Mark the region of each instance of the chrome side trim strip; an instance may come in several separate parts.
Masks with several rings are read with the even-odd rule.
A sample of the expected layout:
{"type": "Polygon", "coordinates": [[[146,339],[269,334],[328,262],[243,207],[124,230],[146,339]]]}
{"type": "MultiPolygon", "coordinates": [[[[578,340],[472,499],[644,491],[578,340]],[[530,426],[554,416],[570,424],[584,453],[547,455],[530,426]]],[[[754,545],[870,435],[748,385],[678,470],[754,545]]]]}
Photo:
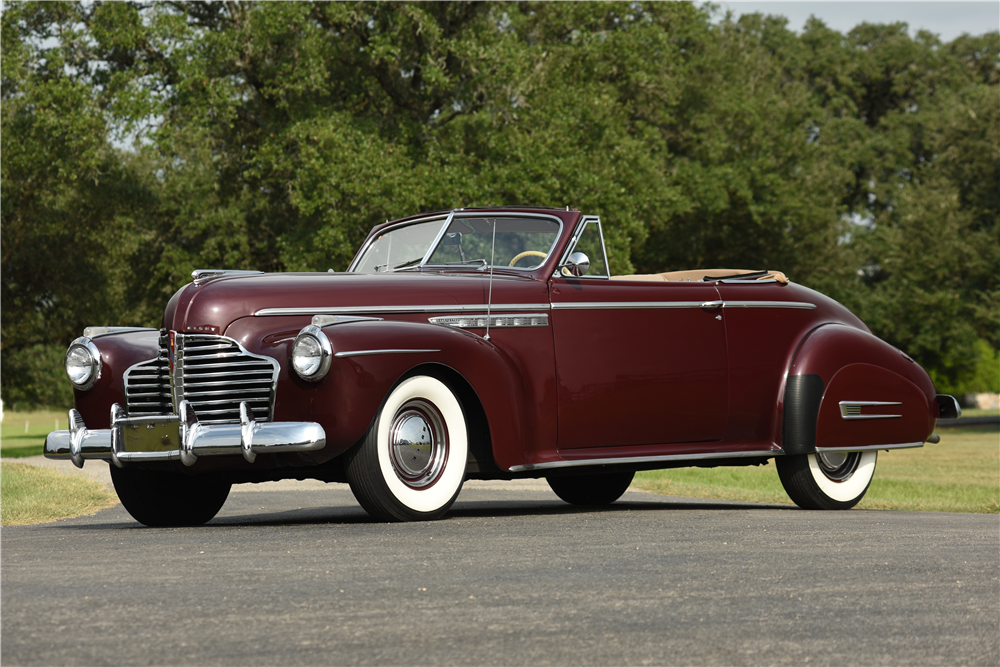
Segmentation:
{"type": "Polygon", "coordinates": [[[665,455],[659,456],[588,459],[569,461],[559,461],[536,464],[529,464],[514,466],[507,469],[511,472],[519,472],[550,469],[604,465],[663,462],[720,458],[772,457],[785,454],[780,450],[763,450],[759,451],[729,452],[698,454],[665,455]]]}
{"type": "Polygon", "coordinates": [[[609,309],[658,309],[681,308],[701,308],[705,306],[705,301],[679,301],[677,302],[585,302],[553,303],[550,307],[554,310],[586,310],[609,309]]]}
{"type": "MultiPolygon", "coordinates": [[[[494,315],[489,316],[489,326],[499,328],[514,328],[545,327],[549,326],[549,315],[542,313],[522,313],[524,314],[494,315]]],[[[485,328],[487,324],[487,316],[472,315],[474,316],[449,316],[428,318],[430,323],[462,328],[485,328]]]]}
{"type": "Polygon", "coordinates": [[[877,419],[902,418],[901,414],[862,414],[862,408],[869,406],[890,406],[901,405],[901,402],[865,401],[840,401],[839,403],[842,419],[847,420],[866,420],[877,419]]]}
{"type": "Polygon", "coordinates": [[[799,309],[816,309],[816,304],[808,302],[774,301],[725,301],[723,307],[726,308],[776,308],[799,309]]]}
{"type": "MultiPolygon", "coordinates": [[[[450,304],[446,305],[414,305],[410,306],[394,305],[353,306],[339,307],[268,308],[260,309],[252,314],[261,317],[272,316],[331,315],[348,315],[362,313],[403,314],[448,313],[486,312],[487,308],[486,304],[450,304]]],[[[493,304],[490,310],[505,312],[539,310],[550,310],[550,304],[493,304]]]]}
{"type": "Polygon", "coordinates": [[[436,353],[442,351],[438,349],[374,349],[372,350],[361,350],[338,352],[333,355],[337,358],[346,358],[358,356],[367,356],[387,354],[431,353],[436,353]]]}
{"type": "Polygon", "coordinates": [[[805,302],[766,301],[678,301],[676,302],[594,302],[552,303],[552,309],[651,309],[678,308],[704,308],[708,309],[727,308],[777,308],[800,309],[816,309],[816,304],[805,302]]]}
{"type": "Polygon", "coordinates": [[[912,443],[903,443],[845,447],[817,447],[816,450],[826,452],[850,452],[863,451],[886,450],[896,449],[915,448],[924,446],[924,442],[914,442],[912,443]]]}

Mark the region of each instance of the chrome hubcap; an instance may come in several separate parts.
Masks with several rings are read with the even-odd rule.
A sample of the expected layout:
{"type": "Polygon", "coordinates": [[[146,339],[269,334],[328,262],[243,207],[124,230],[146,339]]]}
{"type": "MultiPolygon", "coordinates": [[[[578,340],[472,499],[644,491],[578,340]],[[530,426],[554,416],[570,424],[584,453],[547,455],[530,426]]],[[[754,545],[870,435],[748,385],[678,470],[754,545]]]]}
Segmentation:
{"type": "Polygon", "coordinates": [[[825,476],[834,481],[843,481],[851,477],[857,468],[861,455],[857,452],[818,452],[816,455],[819,466],[825,476]]]}
{"type": "Polygon", "coordinates": [[[434,484],[439,477],[447,460],[448,445],[447,432],[441,415],[433,405],[417,398],[404,404],[397,412],[389,429],[389,451],[391,463],[397,476],[403,483],[412,488],[425,488],[434,484]]]}

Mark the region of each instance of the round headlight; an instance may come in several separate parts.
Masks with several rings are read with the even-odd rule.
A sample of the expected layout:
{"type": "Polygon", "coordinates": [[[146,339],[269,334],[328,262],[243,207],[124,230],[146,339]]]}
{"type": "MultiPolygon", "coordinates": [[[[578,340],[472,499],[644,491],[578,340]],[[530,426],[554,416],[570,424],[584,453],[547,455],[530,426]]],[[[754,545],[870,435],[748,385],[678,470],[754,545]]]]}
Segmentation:
{"type": "Polygon", "coordinates": [[[102,367],[102,361],[100,352],[90,339],[85,336],[74,340],[65,354],[65,367],[67,375],[74,386],[80,390],[89,390],[95,383],[99,379],[102,367]]]}
{"type": "Polygon", "coordinates": [[[302,330],[296,338],[291,348],[291,364],[296,373],[305,380],[312,381],[317,381],[323,378],[330,368],[332,356],[332,347],[329,340],[319,327],[310,324],[302,330]]]}

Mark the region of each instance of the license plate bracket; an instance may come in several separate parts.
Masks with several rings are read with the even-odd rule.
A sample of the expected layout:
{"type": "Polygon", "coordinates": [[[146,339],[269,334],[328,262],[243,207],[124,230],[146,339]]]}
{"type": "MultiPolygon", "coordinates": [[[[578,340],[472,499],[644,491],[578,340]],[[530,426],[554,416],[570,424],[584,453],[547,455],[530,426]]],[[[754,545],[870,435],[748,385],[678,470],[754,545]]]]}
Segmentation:
{"type": "Polygon", "coordinates": [[[179,426],[177,421],[164,421],[127,424],[123,424],[123,444],[125,452],[156,452],[175,451],[180,449],[179,426]]]}

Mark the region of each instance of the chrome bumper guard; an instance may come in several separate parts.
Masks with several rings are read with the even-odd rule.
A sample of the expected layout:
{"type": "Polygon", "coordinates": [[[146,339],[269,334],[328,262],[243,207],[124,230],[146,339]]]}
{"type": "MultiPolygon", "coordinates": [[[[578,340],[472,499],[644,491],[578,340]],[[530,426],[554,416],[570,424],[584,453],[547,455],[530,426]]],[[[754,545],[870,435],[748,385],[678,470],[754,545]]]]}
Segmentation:
{"type": "Polygon", "coordinates": [[[232,455],[241,453],[248,462],[253,463],[258,453],[314,451],[325,447],[325,430],[316,422],[256,422],[247,404],[240,404],[241,424],[201,424],[188,400],[180,402],[178,414],[128,417],[117,403],[111,407],[111,429],[87,430],[79,411],[73,409],[69,411],[69,430],[52,432],[46,437],[44,455],[52,459],[69,459],[81,469],[86,459],[108,460],[121,469],[127,462],[180,460],[184,465],[192,466],[199,456],[232,455]],[[171,423],[178,423],[178,448],[161,451],[129,451],[126,442],[126,429],[162,427],[171,423]]]}

